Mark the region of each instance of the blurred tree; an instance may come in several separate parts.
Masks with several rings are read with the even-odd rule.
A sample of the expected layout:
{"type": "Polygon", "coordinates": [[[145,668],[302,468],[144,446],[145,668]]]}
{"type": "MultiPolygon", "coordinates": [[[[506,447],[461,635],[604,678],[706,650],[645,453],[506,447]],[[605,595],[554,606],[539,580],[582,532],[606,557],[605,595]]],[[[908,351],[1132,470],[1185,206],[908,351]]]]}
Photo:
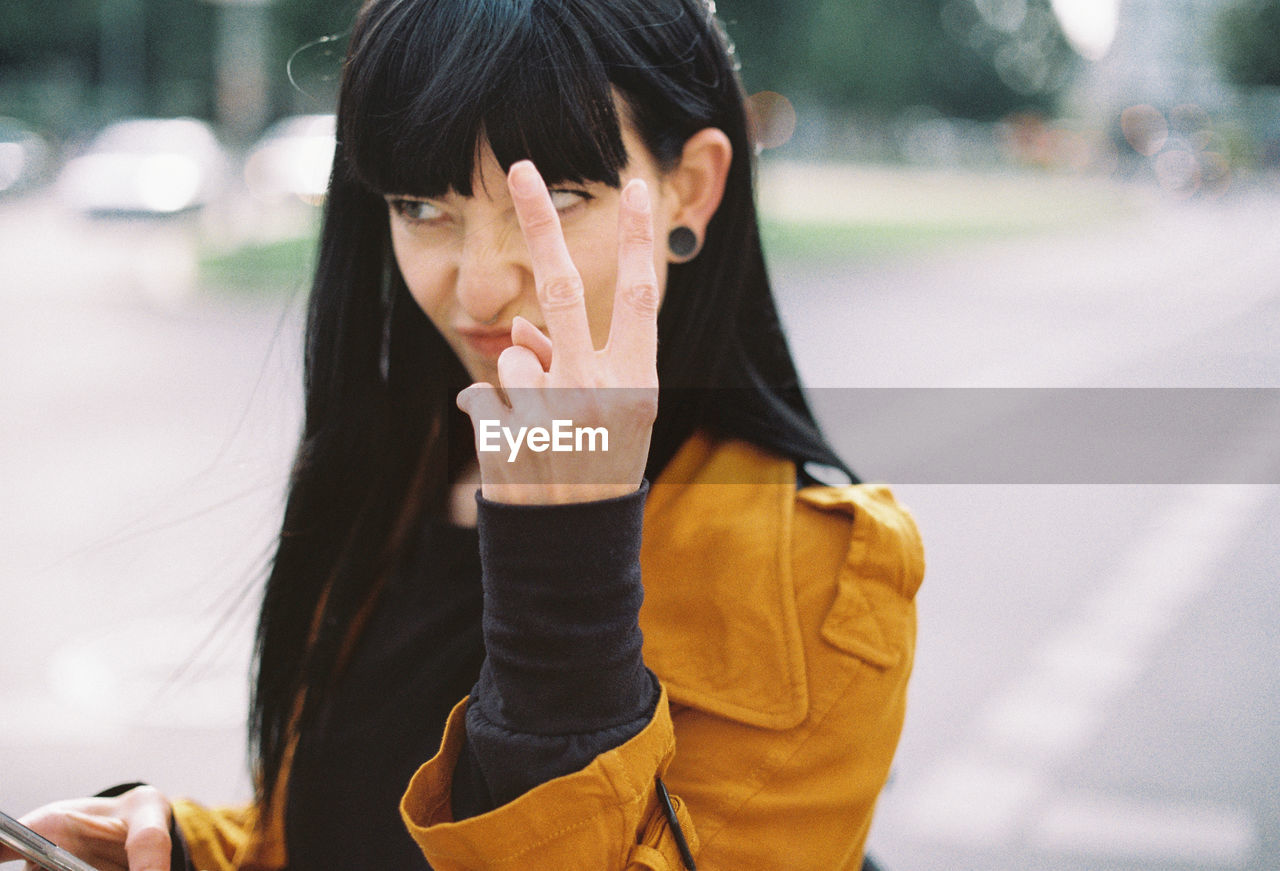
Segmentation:
{"type": "Polygon", "coordinates": [[[144,14],[146,87],[142,110],[145,114],[165,116],[188,115],[207,118],[213,117],[214,99],[212,76],[215,45],[211,37],[216,31],[217,8],[201,0],[144,0],[144,14]]]}
{"type": "Polygon", "coordinates": [[[1047,0],[793,0],[785,4],[760,0],[720,0],[720,10],[743,59],[747,88],[785,90],[834,107],[885,115],[923,104],[951,116],[985,119],[1000,117],[1017,108],[1053,109],[1076,61],[1047,0]]]}
{"type": "Polygon", "coordinates": [[[828,103],[882,112],[933,102],[929,64],[943,38],[934,0],[864,0],[855,4],[838,0],[818,0],[801,58],[811,75],[814,88],[828,103]]]}
{"type": "Polygon", "coordinates": [[[814,0],[795,0],[788,2],[773,0],[721,0],[717,5],[719,14],[734,45],[746,88],[750,91],[769,90],[779,91],[792,90],[796,85],[801,65],[795,49],[799,37],[808,30],[815,6],[814,0]]]}
{"type": "Polygon", "coordinates": [[[1215,54],[1226,77],[1240,86],[1280,86],[1280,0],[1244,0],[1222,9],[1215,22],[1214,35],[1215,54]]]}
{"type": "Polygon", "coordinates": [[[272,10],[273,30],[272,67],[269,74],[278,113],[309,112],[330,112],[335,109],[338,79],[346,46],[346,38],[361,0],[275,0],[272,10]]]}
{"type": "MultiPolygon", "coordinates": [[[[748,89],[774,90],[837,109],[888,116],[921,104],[958,117],[993,118],[1022,107],[1052,108],[1073,58],[1046,0],[747,0],[719,0],[719,11],[739,52],[748,89]]],[[[214,57],[219,7],[206,0],[5,0],[0,3],[0,112],[24,114],[61,132],[100,121],[123,105],[101,89],[113,79],[104,53],[134,72],[142,93],[130,96],[128,111],[214,116],[214,57]],[[140,49],[122,47],[103,37],[112,10],[127,9],[141,34],[140,49]],[[57,82],[58,99],[50,99],[51,82],[57,82]]],[[[272,114],[332,110],[344,39],[360,0],[267,0],[271,32],[266,73],[272,114]]],[[[1274,23],[1278,0],[1252,0],[1230,19],[1244,49],[1233,54],[1255,79],[1263,75],[1262,55],[1280,45],[1274,23]],[[1256,22],[1271,21],[1269,31],[1256,22]]]]}
{"type": "MultiPolygon", "coordinates": [[[[21,0],[5,0],[0,3],[0,114],[15,114],[64,137],[93,128],[119,113],[215,117],[214,64],[219,7],[207,0],[21,0]],[[125,80],[136,93],[117,94],[125,80]],[[122,26],[136,39],[123,39],[122,26]],[[122,81],[121,70],[130,74],[122,81]]],[[[340,69],[340,50],[335,54],[332,43],[315,49],[303,49],[322,37],[347,32],[360,0],[268,0],[271,26],[271,46],[266,73],[272,113],[332,110],[333,89],[324,90],[340,69]],[[295,67],[302,67],[297,85],[291,83],[286,67],[296,52],[295,67]]]]}
{"type": "Polygon", "coordinates": [[[1020,109],[1033,108],[1053,113],[1072,76],[1079,59],[1065,37],[1049,0],[930,0],[945,37],[935,45],[928,64],[930,84],[934,96],[930,103],[948,115],[992,120],[1020,109]]]}
{"type": "Polygon", "coordinates": [[[58,3],[43,3],[38,0],[9,0],[0,4],[0,114],[14,114],[45,129],[56,129],[81,113],[82,94],[96,75],[99,44],[99,0],[62,0],[58,3]]]}
{"type": "Polygon", "coordinates": [[[97,49],[99,0],[61,0],[56,4],[43,3],[32,1],[0,3],[0,69],[10,69],[32,63],[39,63],[53,57],[76,55],[90,58],[97,49]]]}

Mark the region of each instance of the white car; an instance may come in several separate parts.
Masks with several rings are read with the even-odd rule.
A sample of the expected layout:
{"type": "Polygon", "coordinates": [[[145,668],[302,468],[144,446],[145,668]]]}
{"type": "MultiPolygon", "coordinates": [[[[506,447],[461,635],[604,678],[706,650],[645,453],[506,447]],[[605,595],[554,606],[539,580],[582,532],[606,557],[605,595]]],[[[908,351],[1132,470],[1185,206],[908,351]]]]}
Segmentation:
{"type": "Polygon", "coordinates": [[[57,192],[71,208],[91,214],[133,214],[156,215],[172,214],[206,206],[227,183],[227,158],[209,123],[193,118],[166,119],[135,119],[116,122],[103,129],[92,141],[85,153],[68,162],[57,180],[57,192]]]}
{"type": "Polygon", "coordinates": [[[245,182],[252,194],[262,200],[275,201],[296,198],[314,205],[320,202],[327,191],[335,145],[335,116],[331,114],[290,116],[277,122],[268,129],[247,156],[244,171],[245,182]]]}

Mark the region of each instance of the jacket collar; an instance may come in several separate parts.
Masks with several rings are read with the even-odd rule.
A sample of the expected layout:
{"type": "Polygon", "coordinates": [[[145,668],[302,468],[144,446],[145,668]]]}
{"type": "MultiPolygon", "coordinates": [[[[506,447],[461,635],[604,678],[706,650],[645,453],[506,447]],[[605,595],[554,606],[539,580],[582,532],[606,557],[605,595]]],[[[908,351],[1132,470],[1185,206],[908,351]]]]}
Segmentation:
{"type": "Polygon", "coordinates": [[[703,433],[688,439],[652,487],[646,506],[641,561],[646,595],[640,616],[646,662],[667,687],[671,701],[705,710],[751,725],[776,729],[792,728],[805,718],[808,710],[807,682],[791,567],[791,542],[795,489],[795,465],[744,442],[715,442],[703,433]]]}

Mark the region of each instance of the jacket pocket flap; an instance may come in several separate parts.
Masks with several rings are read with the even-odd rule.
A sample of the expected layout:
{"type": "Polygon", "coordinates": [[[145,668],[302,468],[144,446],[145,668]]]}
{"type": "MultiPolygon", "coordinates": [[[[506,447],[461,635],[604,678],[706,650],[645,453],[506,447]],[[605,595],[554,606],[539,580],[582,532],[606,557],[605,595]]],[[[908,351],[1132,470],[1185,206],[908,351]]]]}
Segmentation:
{"type": "Polygon", "coordinates": [[[821,509],[845,512],[854,518],[848,552],[839,576],[835,600],[821,628],[822,636],[827,642],[880,668],[890,668],[899,664],[905,654],[901,640],[912,637],[913,599],[923,578],[924,560],[919,535],[912,517],[896,502],[887,487],[874,485],[803,490],[800,497],[821,509]]]}

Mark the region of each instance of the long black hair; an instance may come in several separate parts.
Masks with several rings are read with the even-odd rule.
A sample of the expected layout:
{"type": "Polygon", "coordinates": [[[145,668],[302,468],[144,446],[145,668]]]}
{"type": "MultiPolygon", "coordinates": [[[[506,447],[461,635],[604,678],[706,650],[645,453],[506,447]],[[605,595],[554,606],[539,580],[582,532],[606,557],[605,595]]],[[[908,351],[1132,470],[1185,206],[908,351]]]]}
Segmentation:
{"type": "Polygon", "coordinates": [[[670,268],[659,324],[658,374],[662,389],[646,475],[654,479],[695,429],[747,440],[785,457],[843,467],[821,435],[805,402],[772,299],[759,239],[752,183],[753,157],[743,96],[728,42],[707,0],[368,0],[356,18],[339,96],[337,145],[307,323],[304,427],[292,475],[281,536],[266,589],[257,638],[257,676],[249,722],[261,805],[267,807],[292,733],[302,724],[339,667],[343,646],[376,584],[402,557],[410,532],[427,513],[442,511],[450,480],[475,457],[471,429],[453,401],[470,379],[446,343],[410,297],[391,252],[384,194],[470,195],[479,151],[486,142],[504,168],[530,157],[549,182],[602,182],[616,187],[628,160],[621,133],[624,113],[662,170],[674,168],[690,135],[712,126],[727,133],[734,151],[724,195],[696,259],[670,268]]]}

